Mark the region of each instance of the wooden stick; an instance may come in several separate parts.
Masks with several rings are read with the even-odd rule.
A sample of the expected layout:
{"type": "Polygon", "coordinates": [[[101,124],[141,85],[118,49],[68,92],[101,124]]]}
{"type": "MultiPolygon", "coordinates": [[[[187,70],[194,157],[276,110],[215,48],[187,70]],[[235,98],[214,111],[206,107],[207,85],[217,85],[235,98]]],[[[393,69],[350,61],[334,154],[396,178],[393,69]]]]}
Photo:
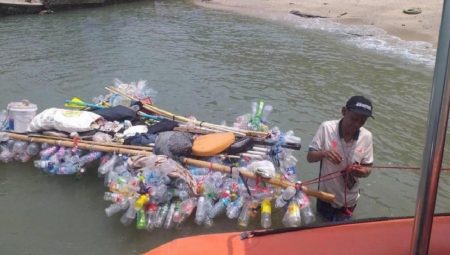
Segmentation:
{"type": "MultiPolygon", "coordinates": [[[[198,160],[190,158],[183,158],[182,160],[185,164],[192,165],[203,168],[209,168],[213,170],[218,171],[225,173],[231,173],[232,169],[231,167],[215,163],[210,163],[212,162],[198,160]]],[[[302,191],[307,195],[315,197],[323,201],[330,203],[334,202],[335,198],[334,194],[332,194],[320,191],[308,189],[307,187],[302,186],[302,191]]],[[[263,178],[262,181],[277,186],[281,187],[286,188],[290,186],[295,187],[295,183],[274,178],[268,179],[263,178]]],[[[244,168],[236,168],[244,177],[253,179],[257,179],[259,177],[252,172],[247,170],[244,168]]]]}
{"type": "MultiPolygon", "coordinates": [[[[123,149],[139,150],[152,151],[153,149],[150,144],[147,148],[147,146],[145,146],[125,145],[121,144],[105,142],[101,143],[93,141],[87,140],[80,140],[81,142],[89,144],[104,146],[110,147],[125,148],[123,149]]],[[[46,135],[30,134],[28,136],[32,137],[48,139],[57,140],[68,141],[72,142],[73,140],[69,138],[59,137],[50,136],[46,135]]]]}
{"type": "MultiPolygon", "coordinates": [[[[103,146],[95,144],[87,143],[83,141],[79,141],[76,146],[81,149],[85,150],[94,151],[98,151],[110,153],[114,153],[132,155],[151,155],[152,153],[146,150],[127,149],[123,148],[103,146]]],[[[47,143],[53,145],[68,147],[70,148],[75,147],[75,143],[73,141],[59,140],[54,139],[42,138],[30,136],[14,133],[8,133],[8,137],[11,139],[25,141],[30,142],[43,143],[47,143]]]]}

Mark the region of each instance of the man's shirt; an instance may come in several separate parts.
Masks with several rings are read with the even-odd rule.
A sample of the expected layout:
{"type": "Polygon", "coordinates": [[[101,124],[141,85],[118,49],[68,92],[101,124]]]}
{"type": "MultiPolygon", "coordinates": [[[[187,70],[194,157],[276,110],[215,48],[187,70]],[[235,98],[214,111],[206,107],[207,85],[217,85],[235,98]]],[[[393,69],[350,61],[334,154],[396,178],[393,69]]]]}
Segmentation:
{"type": "MultiPolygon", "coordinates": [[[[322,123],[309,146],[309,151],[322,151],[333,150],[339,153],[343,159],[339,165],[334,164],[326,158],[322,159],[321,166],[321,176],[334,172],[344,170],[350,165],[354,163],[365,164],[373,164],[373,150],[372,133],[363,127],[356,133],[351,141],[345,143],[340,126],[340,120],[327,121],[322,123]]],[[[359,196],[359,178],[352,178],[356,180],[353,186],[345,191],[346,183],[345,177],[339,176],[330,180],[326,180],[319,182],[320,190],[334,194],[336,197],[335,203],[331,205],[337,209],[344,206],[351,207],[355,205],[359,196]]],[[[331,176],[337,176],[337,173],[331,176]]]]}

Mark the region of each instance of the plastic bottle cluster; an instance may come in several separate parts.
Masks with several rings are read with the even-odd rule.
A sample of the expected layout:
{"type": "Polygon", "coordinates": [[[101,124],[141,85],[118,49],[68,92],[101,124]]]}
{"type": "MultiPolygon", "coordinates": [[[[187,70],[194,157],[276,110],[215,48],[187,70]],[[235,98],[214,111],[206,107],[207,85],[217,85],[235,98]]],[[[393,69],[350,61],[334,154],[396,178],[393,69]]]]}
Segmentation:
{"type": "MultiPolygon", "coordinates": [[[[235,220],[240,227],[247,228],[251,221],[259,221],[262,228],[272,228],[272,211],[283,210],[282,224],[290,228],[310,223],[315,220],[308,197],[302,192],[290,187],[284,189],[262,184],[254,180],[246,180],[239,176],[224,174],[207,169],[191,167],[187,169],[195,180],[196,197],[191,188],[182,177],[168,177],[167,171],[151,169],[146,167],[136,170],[129,165],[130,160],[126,155],[109,154],[93,151],[85,151],[53,145],[32,143],[10,140],[5,133],[0,133],[0,161],[6,163],[14,160],[24,162],[34,159],[34,166],[51,175],[74,175],[79,176],[87,170],[89,163],[99,161],[98,175],[104,179],[104,184],[108,189],[104,196],[105,201],[112,202],[105,210],[107,217],[121,213],[120,221],[125,225],[135,224],[137,229],[153,230],[160,228],[169,229],[181,227],[188,218],[192,218],[198,225],[210,227],[219,216],[235,220]]],[[[258,166],[255,172],[262,170],[264,174],[278,174],[283,178],[292,182],[297,182],[297,160],[293,155],[293,151],[282,145],[289,143],[300,144],[300,139],[291,131],[283,133],[276,127],[268,131],[268,119],[273,107],[261,101],[252,103],[252,112],[238,117],[233,125],[238,128],[270,132],[272,139],[277,142],[270,149],[266,155],[260,156],[259,163],[250,158],[234,162],[240,167],[258,166]]],[[[145,80],[137,83],[124,84],[117,79],[114,86],[125,91],[131,91],[132,97],[146,99],[152,97],[155,92],[145,85],[145,80]]],[[[96,97],[94,101],[98,104],[107,103],[112,106],[120,104],[130,106],[131,102],[128,98],[114,94],[96,97]]],[[[108,132],[131,127],[131,123],[108,122],[98,130],[108,132]]],[[[97,142],[112,142],[113,136],[98,132],[92,139],[97,142]]],[[[215,163],[226,164],[219,158],[208,159],[215,163]]]]}
{"type": "Polygon", "coordinates": [[[192,167],[188,169],[196,181],[197,185],[198,196],[192,195],[186,182],[180,178],[172,178],[160,171],[144,168],[137,170],[132,170],[128,165],[128,156],[95,152],[85,152],[64,147],[10,140],[0,137],[0,160],[5,163],[14,160],[25,162],[29,161],[34,157],[38,157],[34,162],[34,166],[49,174],[58,175],[78,174],[83,173],[88,163],[99,160],[98,175],[104,178],[104,183],[110,191],[105,192],[104,199],[112,204],[105,209],[106,216],[122,213],[120,220],[124,225],[129,225],[135,222],[136,228],[150,230],[161,228],[168,229],[180,227],[191,215],[196,224],[208,227],[212,226],[215,218],[224,217],[237,221],[238,225],[244,228],[248,227],[251,220],[255,221],[259,214],[261,228],[268,228],[272,227],[272,207],[285,211],[282,221],[283,225],[293,227],[311,223],[314,219],[314,215],[311,209],[308,198],[305,194],[291,187],[282,190],[269,186],[263,186],[251,180],[245,180],[206,169],[192,167]]]}
{"type": "Polygon", "coordinates": [[[260,213],[261,228],[268,228],[272,227],[272,200],[275,200],[275,207],[285,211],[282,222],[285,226],[292,227],[299,226],[303,223],[308,224],[314,220],[314,215],[311,210],[308,198],[305,194],[292,187],[286,189],[279,194],[279,190],[272,187],[260,187],[249,182],[245,185],[243,179],[235,179],[228,175],[202,168],[191,167],[188,169],[197,181],[197,189],[199,196],[195,197],[191,195],[185,182],[178,178],[173,179],[159,172],[146,168],[133,172],[127,170],[127,161],[123,156],[113,155],[110,159],[102,164],[99,168],[99,174],[104,176],[105,184],[110,189],[105,194],[104,199],[113,203],[104,212],[109,216],[122,212],[120,220],[124,225],[129,225],[136,220],[136,228],[150,230],[160,228],[169,229],[181,227],[183,223],[191,214],[196,224],[208,227],[213,226],[214,219],[225,216],[238,222],[238,225],[244,228],[248,227],[250,221],[260,213]]]}

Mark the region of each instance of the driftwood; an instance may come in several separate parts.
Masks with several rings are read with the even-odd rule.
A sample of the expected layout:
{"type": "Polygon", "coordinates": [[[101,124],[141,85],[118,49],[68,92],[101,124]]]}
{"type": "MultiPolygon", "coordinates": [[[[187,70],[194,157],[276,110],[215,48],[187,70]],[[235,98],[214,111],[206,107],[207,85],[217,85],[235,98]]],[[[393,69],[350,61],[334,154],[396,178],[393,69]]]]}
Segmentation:
{"type": "Polygon", "coordinates": [[[328,17],[316,15],[311,14],[303,13],[297,10],[291,10],[290,13],[304,18],[330,18],[328,17]]]}

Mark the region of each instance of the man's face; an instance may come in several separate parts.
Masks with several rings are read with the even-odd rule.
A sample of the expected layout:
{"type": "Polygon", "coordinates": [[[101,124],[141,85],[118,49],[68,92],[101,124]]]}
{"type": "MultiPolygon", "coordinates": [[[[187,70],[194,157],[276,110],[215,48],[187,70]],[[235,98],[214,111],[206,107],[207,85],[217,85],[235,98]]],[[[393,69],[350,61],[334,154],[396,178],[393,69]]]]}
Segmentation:
{"type": "Polygon", "coordinates": [[[342,111],[343,115],[343,119],[342,126],[343,124],[343,129],[348,131],[352,134],[353,134],[362,127],[365,123],[368,117],[364,115],[357,113],[351,111],[344,107],[342,111]]]}

